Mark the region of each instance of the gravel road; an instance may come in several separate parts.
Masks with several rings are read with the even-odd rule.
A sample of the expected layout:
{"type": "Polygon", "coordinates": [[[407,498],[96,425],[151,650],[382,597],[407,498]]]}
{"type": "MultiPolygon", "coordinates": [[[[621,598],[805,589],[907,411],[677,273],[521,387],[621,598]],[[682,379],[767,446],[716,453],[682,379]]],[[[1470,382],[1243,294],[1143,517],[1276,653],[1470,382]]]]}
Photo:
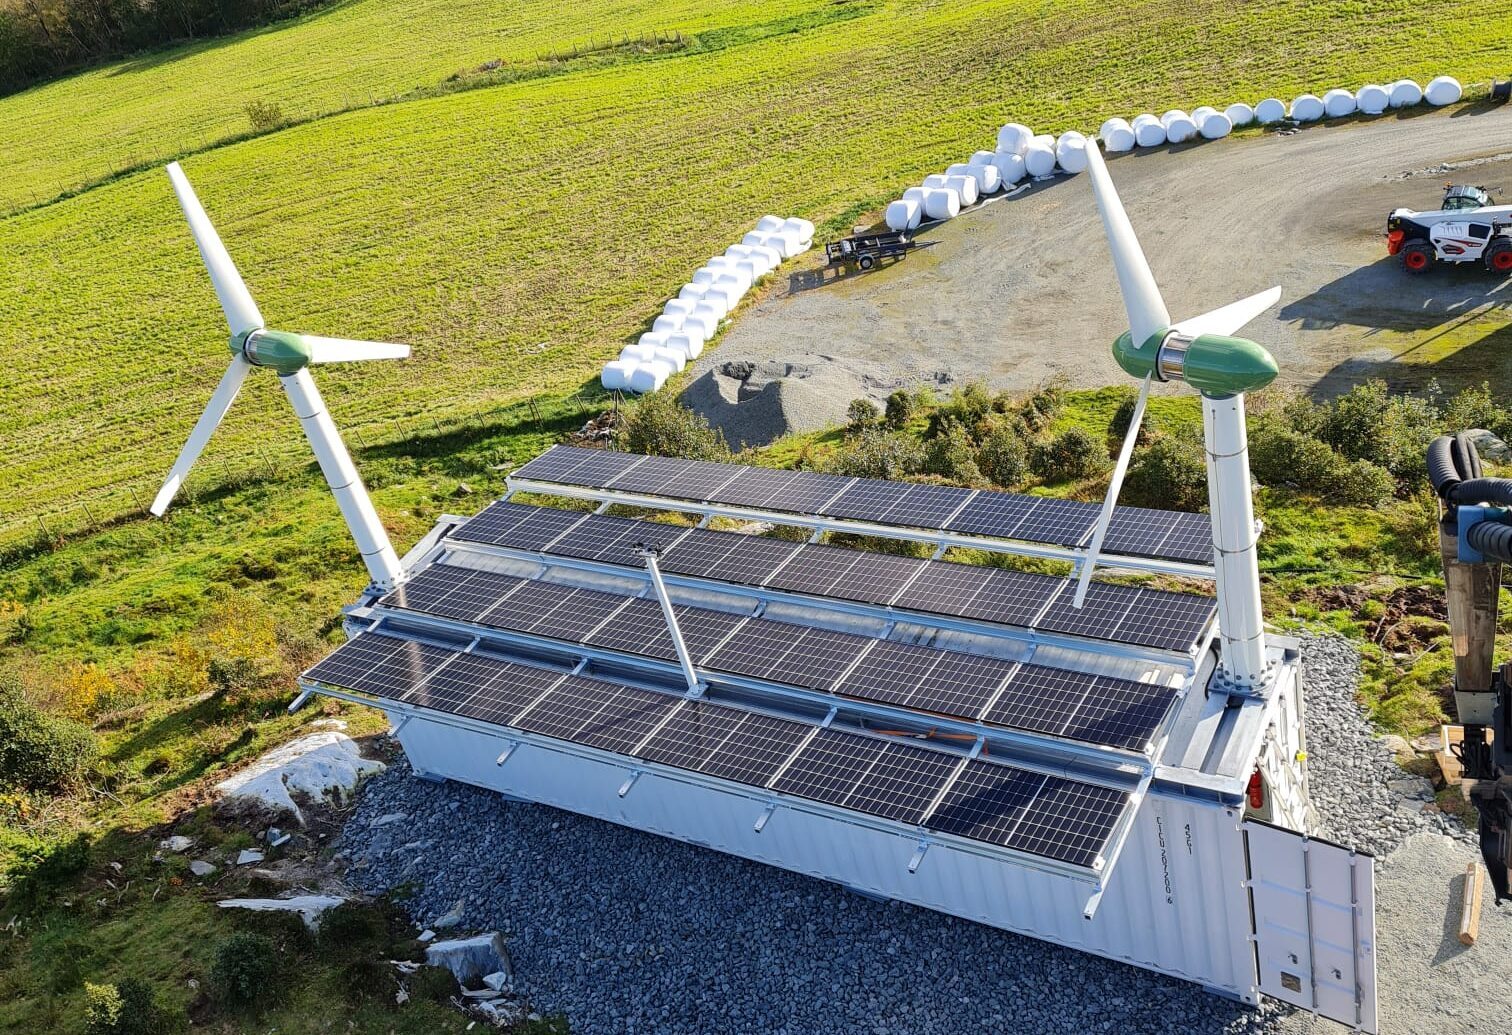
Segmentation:
{"type": "MultiPolygon", "coordinates": [[[[1113,157],[1109,165],[1173,315],[1180,319],[1279,283],[1284,301],[1247,331],[1277,354],[1285,382],[1329,392],[1367,376],[1383,375],[1404,386],[1512,377],[1512,282],[1500,282],[1481,268],[1441,267],[1411,280],[1385,254],[1381,235],[1387,213],[1396,207],[1437,208],[1440,184],[1449,177],[1512,188],[1512,109],[1472,105],[1448,111],[1421,110],[1368,122],[1319,123],[1289,135],[1268,133],[1113,157]]],[[[1123,382],[1108,345],[1127,324],[1088,181],[1082,175],[1041,183],[920,234],[924,247],[889,268],[838,279],[819,273],[822,252],[809,256],[787,282],[747,313],[694,366],[696,378],[684,396],[739,443],[761,442],[783,431],[842,421],[846,402],[863,394],[879,400],[898,385],[982,378],[1001,388],[1026,388],[1058,374],[1081,386],[1123,382]]]]}
{"type": "MultiPolygon", "coordinates": [[[[402,761],[366,784],[338,846],[351,883],[370,893],[413,883],[409,907],[422,925],[457,911],[463,930],[496,927],[505,931],[523,991],[538,1011],[566,1013],[577,1035],[656,1032],[660,1035],[979,1032],[1240,1033],[1313,1031],[1311,1018],[1272,1005],[1257,1012],[1172,979],[914,907],[869,900],[822,882],[546,807],[509,803],[487,791],[419,781],[402,761]]],[[[1413,837],[1383,864],[1380,896],[1383,1014],[1395,1032],[1419,1030],[1404,1019],[1431,1011],[1468,1025],[1434,1028],[1441,1035],[1473,1029],[1451,1007],[1478,1011],[1475,1031],[1502,1030],[1489,998],[1464,1005],[1463,988],[1495,989],[1512,967],[1512,911],[1487,910],[1487,951],[1454,952],[1438,938],[1449,882],[1471,850],[1449,839],[1387,784],[1399,775],[1353,703],[1356,655],[1342,640],[1307,641],[1314,791],[1324,820],[1338,839],[1386,851],[1413,837]]]]}

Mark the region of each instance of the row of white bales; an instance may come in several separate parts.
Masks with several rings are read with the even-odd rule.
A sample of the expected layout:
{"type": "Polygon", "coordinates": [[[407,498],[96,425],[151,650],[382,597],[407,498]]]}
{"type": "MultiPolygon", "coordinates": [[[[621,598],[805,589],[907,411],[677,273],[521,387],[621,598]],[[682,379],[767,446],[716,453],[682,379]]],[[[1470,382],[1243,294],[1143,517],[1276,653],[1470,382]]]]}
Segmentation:
{"type": "Polygon", "coordinates": [[[705,343],[713,337],[721,321],[760,278],[771,272],[782,262],[811,248],[815,225],[806,219],[765,215],[758,222],[755,228],[721,255],[711,258],[664,308],[649,331],[622,350],[617,359],[605,364],[600,380],[605,389],[644,393],[660,389],[669,377],[701,354],[705,343]]]}
{"type": "MultiPolygon", "coordinates": [[[[1106,152],[1117,153],[1198,139],[1224,138],[1235,128],[1253,123],[1272,124],[1288,119],[1301,123],[1356,114],[1374,115],[1427,102],[1438,107],[1459,101],[1463,91],[1460,82],[1446,75],[1432,80],[1425,89],[1412,80],[1400,80],[1388,86],[1369,84],[1356,91],[1332,89],[1319,96],[1305,92],[1289,104],[1272,97],[1255,104],[1235,103],[1222,110],[1203,105],[1189,113],[1175,108],[1159,116],[1147,112],[1130,119],[1114,117],[1104,122],[1097,136],[1106,152]]],[[[967,162],[950,166],[945,173],[927,176],[920,187],[912,187],[886,208],[885,221],[891,230],[911,230],[924,221],[950,219],[980,198],[1027,178],[1046,178],[1059,172],[1075,174],[1086,169],[1088,138],[1080,132],[1066,131],[1058,137],[1038,133],[1020,123],[1008,123],[998,133],[996,151],[977,151],[967,162]]]]}

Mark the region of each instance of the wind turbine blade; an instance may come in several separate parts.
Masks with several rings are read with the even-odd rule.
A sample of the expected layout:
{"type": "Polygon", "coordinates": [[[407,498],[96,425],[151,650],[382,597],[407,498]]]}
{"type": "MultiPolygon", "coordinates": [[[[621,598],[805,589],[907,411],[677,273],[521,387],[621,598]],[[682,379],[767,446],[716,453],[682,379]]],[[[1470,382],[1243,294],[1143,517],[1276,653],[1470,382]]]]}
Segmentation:
{"type": "Polygon", "coordinates": [[[241,277],[178,163],[167,165],[167,172],[198,247],[233,336],[264,326],[263,318],[241,277]]]}
{"type": "Polygon", "coordinates": [[[1152,376],[1148,374],[1142,381],[1131,418],[1087,552],[1083,560],[1072,605],[1078,609],[1082,607],[1091,577],[1094,572],[1140,429],[1147,402],[1152,376]]]}
{"type": "Polygon", "coordinates": [[[194,427],[166,480],[150,507],[151,513],[157,517],[163,514],[214,431],[218,426],[234,401],[252,365],[239,355],[234,357],[194,427]]]}
{"type": "Polygon", "coordinates": [[[411,350],[408,345],[392,343],[363,341],[304,335],[300,337],[311,349],[311,363],[318,364],[340,362],[408,358],[411,350]]]}
{"type": "Polygon", "coordinates": [[[1201,315],[1184,320],[1175,325],[1173,329],[1186,336],[1195,337],[1202,334],[1214,334],[1231,336],[1272,306],[1280,299],[1281,289],[1277,286],[1201,315]]]}
{"type": "Polygon", "coordinates": [[[1170,324],[1169,314],[1131,224],[1109,175],[1099,150],[1094,144],[1086,149],[1088,168],[1095,198],[1102,217],[1129,322],[1134,345],[1138,347],[1170,324]]]}

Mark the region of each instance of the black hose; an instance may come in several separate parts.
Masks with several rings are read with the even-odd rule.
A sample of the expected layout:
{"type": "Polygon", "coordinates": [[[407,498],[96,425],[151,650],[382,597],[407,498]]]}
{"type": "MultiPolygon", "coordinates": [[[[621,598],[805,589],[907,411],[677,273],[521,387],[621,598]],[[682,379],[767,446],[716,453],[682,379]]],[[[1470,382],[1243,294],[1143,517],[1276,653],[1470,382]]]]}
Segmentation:
{"type": "Polygon", "coordinates": [[[1455,435],[1455,445],[1457,450],[1456,465],[1463,480],[1483,477],[1483,472],[1478,452],[1473,442],[1465,432],[1461,432],[1455,435]]]}
{"type": "Polygon", "coordinates": [[[1502,506],[1512,506],[1512,479],[1502,478],[1475,478],[1457,483],[1450,491],[1447,501],[1457,505],[1471,505],[1484,503],[1502,506]]]}
{"type": "Polygon", "coordinates": [[[1492,521],[1481,521],[1470,527],[1466,534],[1466,540],[1471,547],[1489,559],[1506,563],[1512,563],[1512,526],[1492,521]]]}
{"type": "Polygon", "coordinates": [[[1454,440],[1448,435],[1436,437],[1430,444],[1427,450],[1427,466],[1430,483],[1440,498],[1447,501],[1455,488],[1464,478],[1457,467],[1453,454],[1454,440]]]}

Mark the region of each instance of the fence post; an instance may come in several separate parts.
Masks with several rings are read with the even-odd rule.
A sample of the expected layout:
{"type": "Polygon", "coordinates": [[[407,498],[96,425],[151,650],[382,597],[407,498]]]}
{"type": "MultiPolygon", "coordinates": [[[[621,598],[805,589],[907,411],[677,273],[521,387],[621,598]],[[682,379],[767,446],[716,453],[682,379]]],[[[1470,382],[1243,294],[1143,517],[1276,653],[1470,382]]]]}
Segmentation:
{"type": "Polygon", "coordinates": [[[144,508],[134,486],[128,484],[128,490],[133,500],[137,510],[144,512],[146,508],[144,508]]]}
{"type": "Polygon", "coordinates": [[[81,506],[86,515],[90,528],[94,528],[98,526],[98,522],[92,512],[87,501],[81,501],[81,506]]]}
{"type": "Polygon", "coordinates": [[[257,451],[268,470],[270,479],[276,479],[276,469],[261,446],[257,446],[257,451]]]}

